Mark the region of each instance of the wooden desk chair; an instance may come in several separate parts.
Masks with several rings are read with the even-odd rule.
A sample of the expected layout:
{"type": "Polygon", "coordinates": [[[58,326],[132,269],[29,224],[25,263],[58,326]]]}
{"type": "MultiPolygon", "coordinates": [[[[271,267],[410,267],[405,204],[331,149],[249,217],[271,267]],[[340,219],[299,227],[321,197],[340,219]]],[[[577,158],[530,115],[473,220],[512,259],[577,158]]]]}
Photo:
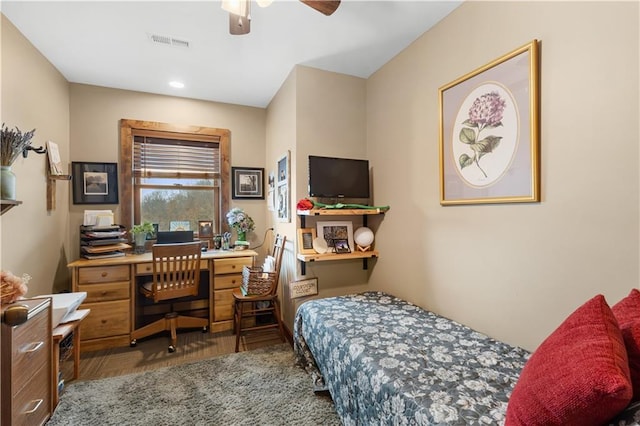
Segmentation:
{"type": "Polygon", "coordinates": [[[283,328],[281,320],[281,314],[279,301],[277,296],[277,292],[282,258],[286,240],[286,236],[276,235],[274,242],[273,250],[271,254],[275,260],[275,276],[269,292],[263,295],[244,295],[241,289],[237,288],[233,290],[234,304],[234,330],[236,334],[236,339],[235,352],[239,352],[239,344],[242,331],[264,330],[262,329],[278,328],[283,342],[285,341],[283,328]],[[252,317],[255,319],[266,314],[273,314],[275,322],[267,324],[257,324],[243,327],[243,319],[252,317]]]}
{"type": "MultiPolygon", "coordinates": [[[[152,249],[153,259],[153,281],[146,283],[140,287],[140,292],[146,297],[156,302],[198,295],[200,280],[200,272],[201,250],[199,242],[154,245],[152,249]]],[[[184,316],[174,312],[172,307],[172,312],[167,313],[163,318],[135,330],[131,334],[131,346],[135,346],[137,339],[149,336],[164,331],[171,331],[171,343],[168,348],[168,352],[174,352],[177,338],[176,333],[177,328],[193,328],[202,327],[205,333],[209,325],[208,318],[203,318],[184,316]]]]}

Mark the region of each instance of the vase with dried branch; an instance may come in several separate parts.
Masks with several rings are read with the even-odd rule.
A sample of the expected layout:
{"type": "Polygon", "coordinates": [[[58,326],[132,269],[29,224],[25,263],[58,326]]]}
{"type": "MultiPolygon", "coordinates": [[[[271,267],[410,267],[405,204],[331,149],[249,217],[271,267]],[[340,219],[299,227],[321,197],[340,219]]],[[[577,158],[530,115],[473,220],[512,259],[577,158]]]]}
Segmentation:
{"type": "Polygon", "coordinates": [[[15,200],[16,176],[11,170],[11,166],[16,159],[30,144],[36,129],[24,133],[16,126],[14,130],[10,129],[2,122],[0,145],[0,196],[2,199],[15,200]]]}

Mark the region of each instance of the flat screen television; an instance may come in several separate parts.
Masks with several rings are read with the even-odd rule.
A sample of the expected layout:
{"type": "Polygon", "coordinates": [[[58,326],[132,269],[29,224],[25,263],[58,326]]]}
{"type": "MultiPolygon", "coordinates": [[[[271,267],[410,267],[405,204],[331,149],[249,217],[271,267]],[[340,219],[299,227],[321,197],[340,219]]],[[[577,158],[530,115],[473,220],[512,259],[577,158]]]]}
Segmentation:
{"type": "Polygon", "coordinates": [[[369,164],[367,160],[339,158],[316,156],[309,155],[309,177],[308,182],[309,196],[313,197],[330,198],[369,198],[370,194],[369,187],[369,164]]]}

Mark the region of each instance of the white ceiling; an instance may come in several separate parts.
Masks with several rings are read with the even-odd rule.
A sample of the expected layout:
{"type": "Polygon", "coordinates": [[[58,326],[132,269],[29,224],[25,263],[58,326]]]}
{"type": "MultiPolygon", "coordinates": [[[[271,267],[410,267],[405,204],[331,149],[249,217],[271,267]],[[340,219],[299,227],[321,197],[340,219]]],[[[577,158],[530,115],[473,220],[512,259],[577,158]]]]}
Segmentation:
{"type": "Polygon", "coordinates": [[[378,69],[459,5],[462,1],[370,1],[344,0],[333,15],[326,16],[296,0],[277,0],[267,8],[260,8],[253,0],[251,6],[251,31],[249,35],[233,36],[229,34],[227,13],[221,9],[219,1],[12,1],[3,0],[0,5],[1,11],[21,32],[70,82],[265,108],[296,64],[367,78],[378,69]],[[189,42],[189,48],[171,46],[150,42],[151,34],[171,37],[189,42]],[[185,83],[184,89],[174,89],[167,84],[171,79],[185,83]]]}

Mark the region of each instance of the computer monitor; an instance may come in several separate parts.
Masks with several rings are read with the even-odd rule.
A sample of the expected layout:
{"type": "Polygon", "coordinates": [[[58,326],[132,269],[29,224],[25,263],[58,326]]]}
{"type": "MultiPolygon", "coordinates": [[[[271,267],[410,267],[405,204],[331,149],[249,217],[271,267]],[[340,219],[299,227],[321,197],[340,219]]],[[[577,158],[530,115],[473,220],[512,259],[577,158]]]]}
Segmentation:
{"type": "Polygon", "coordinates": [[[194,242],[194,231],[158,231],[156,244],[170,244],[179,243],[194,242]]]}

